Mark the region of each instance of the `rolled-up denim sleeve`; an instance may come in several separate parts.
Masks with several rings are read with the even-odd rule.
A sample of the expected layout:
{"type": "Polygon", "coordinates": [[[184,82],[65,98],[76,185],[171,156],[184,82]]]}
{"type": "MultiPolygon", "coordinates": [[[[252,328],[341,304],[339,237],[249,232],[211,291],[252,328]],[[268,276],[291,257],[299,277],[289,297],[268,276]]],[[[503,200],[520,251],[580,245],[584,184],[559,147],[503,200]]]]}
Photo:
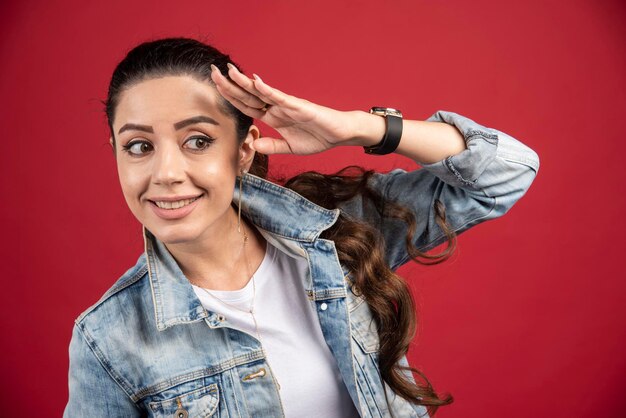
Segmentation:
{"type": "MultiPolygon", "coordinates": [[[[462,134],[466,143],[466,150],[433,163],[419,163],[422,168],[410,171],[396,169],[386,173],[376,173],[368,183],[383,196],[383,202],[392,201],[400,204],[411,210],[416,217],[417,227],[413,244],[421,251],[427,251],[445,242],[447,238],[436,221],[434,205],[437,199],[445,206],[446,219],[457,235],[480,223],[502,216],[526,193],[539,170],[539,158],[536,152],[523,143],[502,131],[481,125],[468,118],[453,112],[439,110],[426,120],[447,123],[455,126],[462,134]]],[[[356,199],[344,206],[347,211],[380,228],[385,240],[386,259],[393,270],[410,260],[405,244],[405,238],[408,231],[406,223],[396,219],[381,216],[376,208],[362,199],[356,199]]]]}
{"type": "Polygon", "coordinates": [[[102,361],[87,342],[80,325],[75,324],[69,348],[69,398],[63,414],[63,418],[132,417],[141,417],[141,411],[129,397],[122,388],[107,371],[102,361]]]}

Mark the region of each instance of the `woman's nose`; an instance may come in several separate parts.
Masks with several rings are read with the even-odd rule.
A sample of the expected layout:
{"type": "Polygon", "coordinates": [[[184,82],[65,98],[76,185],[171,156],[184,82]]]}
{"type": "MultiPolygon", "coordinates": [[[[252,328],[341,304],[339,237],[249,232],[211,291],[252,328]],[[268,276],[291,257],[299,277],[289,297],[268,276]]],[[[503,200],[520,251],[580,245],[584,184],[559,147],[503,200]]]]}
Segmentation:
{"type": "Polygon", "coordinates": [[[186,166],[186,162],[182,153],[178,147],[169,147],[156,151],[153,168],[153,182],[156,184],[169,184],[184,181],[186,174],[185,170],[186,166]]]}

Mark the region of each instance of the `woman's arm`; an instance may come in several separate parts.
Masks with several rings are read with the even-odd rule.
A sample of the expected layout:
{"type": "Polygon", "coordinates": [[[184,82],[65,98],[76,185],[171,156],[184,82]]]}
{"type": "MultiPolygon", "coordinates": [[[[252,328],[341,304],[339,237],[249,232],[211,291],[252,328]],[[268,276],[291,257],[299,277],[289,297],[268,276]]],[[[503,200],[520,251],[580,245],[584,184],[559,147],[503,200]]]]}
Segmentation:
{"type": "MultiPolygon", "coordinates": [[[[290,95],[268,85],[255,75],[255,80],[250,79],[229,64],[228,79],[215,66],[211,76],[219,93],[234,106],[247,115],[260,120],[277,130],[283,138],[262,137],[254,140],[253,146],[256,151],[266,154],[287,153],[304,155],[318,153],[334,147],[350,145],[367,146],[379,143],[385,133],[385,122],[383,117],[360,111],[340,111],[313,103],[307,100],[290,95]]],[[[404,119],[403,124],[403,134],[396,152],[412,159],[421,164],[437,162],[447,156],[457,154],[466,148],[464,136],[447,121],[431,119],[424,121],[404,119]]]]}
{"type": "MultiPolygon", "coordinates": [[[[303,155],[321,152],[337,146],[356,145],[363,146],[376,144],[382,139],[385,131],[385,121],[383,117],[360,111],[340,111],[312,103],[307,100],[289,95],[264,83],[260,78],[253,81],[232,67],[228,73],[230,80],[221,74],[217,68],[213,69],[212,78],[220,94],[245,114],[263,121],[277,130],[284,137],[280,138],[262,137],[254,141],[253,146],[256,151],[267,154],[290,153],[303,155]],[[265,105],[269,105],[269,111],[259,110],[265,105]]],[[[402,138],[396,152],[420,162],[435,162],[446,156],[457,153],[465,148],[463,138],[457,130],[445,123],[404,120],[402,138]]]]}
{"type": "MultiPolygon", "coordinates": [[[[423,168],[409,171],[397,169],[387,173],[376,173],[369,184],[382,195],[383,200],[396,202],[410,209],[416,217],[417,229],[413,243],[421,251],[427,251],[443,243],[447,239],[436,221],[434,208],[435,200],[442,201],[446,210],[446,219],[457,235],[480,223],[502,216],[526,193],[537,174],[540,165],[537,153],[526,145],[504,132],[478,124],[471,119],[453,112],[440,110],[427,119],[426,123],[448,126],[447,132],[442,129],[432,138],[422,138],[403,134],[401,142],[416,142],[406,154],[416,160],[423,168]],[[423,150],[419,142],[423,143],[434,143],[441,159],[428,163],[419,160],[432,161],[436,156],[433,152],[428,160],[428,150],[423,150]],[[450,129],[455,130],[463,139],[466,148],[454,154],[448,152],[457,145],[457,133],[449,134],[450,129]]],[[[393,270],[410,260],[403,239],[408,231],[405,223],[391,219],[382,219],[372,203],[356,197],[342,205],[343,211],[380,227],[386,241],[386,258],[393,270]]]]}
{"type": "MultiPolygon", "coordinates": [[[[425,121],[405,120],[400,146],[395,152],[411,158],[423,168],[409,171],[397,169],[387,173],[377,173],[371,179],[370,185],[381,194],[384,201],[393,201],[406,207],[414,213],[418,224],[413,244],[421,251],[428,251],[447,239],[436,221],[434,208],[437,200],[445,206],[447,220],[457,235],[477,224],[503,215],[527,192],[539,169],[539,158],[537,153],[521,142],[501,131],[481,125],[466,117],[453,112],[440,110],[425,121]]],[[[277,130],[283,138],[262,137],[254,140],[254,149],[265,154],[279,153],[312,154],[339,146],[353,145],[364,146],[376,144],[382,139],[386,124],[382,117],[359,111],[340,111],[315,104],[303,99],[289,95],[264,83],[260,78],[250,79],[233,67],[229,71],[229,80],[215,68],[211,76],[219,92],[236,107],[249,116],[259,119],[277,130]],[[268,111],[259,110],[266,104],[270,105],[268,111]]],[[[388,264],[395,269],[410,259],[404,244],[407,233],[406,224],[394,219],[382,218],[372,203],[358,197],[341,205],[343,211],[380,227],[385,238],[388,264]]]]}
{"type": "MultiPolygon", "coordinates": [[[[455,126],[443,122],[410,120],[404,119],[402,136],[395,153],[406,156],[419,163],[430,163],[438,161],[450,155],[455,155],[466,149],[464,137],[455,126]]],[[[378,144],[384,136],[386,127],[385,119],[381,116],[362,111],[350,112],[354,121],[351,136],[342,143],[345,145],[369,146],[378,144]]]]}

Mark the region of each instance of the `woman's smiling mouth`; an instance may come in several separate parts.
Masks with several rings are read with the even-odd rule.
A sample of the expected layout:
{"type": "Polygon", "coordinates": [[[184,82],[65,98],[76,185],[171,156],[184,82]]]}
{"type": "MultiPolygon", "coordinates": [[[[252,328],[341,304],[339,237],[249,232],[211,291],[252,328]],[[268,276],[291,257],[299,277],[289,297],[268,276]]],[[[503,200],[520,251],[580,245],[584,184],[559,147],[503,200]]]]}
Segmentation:
{"type": "Polygon", "coordinates": [[[168,220],[181,218],[187,216],[197,205],[199,200],[204,195],[200,195],[195,197],[178,200],[149,200],[151,207],[157,216],[168,220]]]}
{"type": "Polygon", "coordinates": [[[194,198],[180,200],[174,201],[162,201],[164,200],[150,201],[156,204],[159,208],[166,209],[177,209],[187,205],[191,203],[201,197],[201,195],[194,198]]]}

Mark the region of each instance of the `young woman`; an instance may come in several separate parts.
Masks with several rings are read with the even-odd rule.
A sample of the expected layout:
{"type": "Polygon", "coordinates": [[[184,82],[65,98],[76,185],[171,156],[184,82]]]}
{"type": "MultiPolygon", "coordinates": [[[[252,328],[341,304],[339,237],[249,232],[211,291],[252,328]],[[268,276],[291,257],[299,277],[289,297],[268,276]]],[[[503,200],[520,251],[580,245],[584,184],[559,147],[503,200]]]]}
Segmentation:
{"type": "Polygon", "coordinates": [[[407,286],[394,270],[411,260],[429,264],[444,261],[455,248],[456,236],[472,226],[505,214],[528,190],[540,166],[537,153],[513,137],[453,112],[438,111],[426,121],[403,120],[400,111],[337,111],[288,94],[243,74],[227,55],[204,43],[186,38],[169,38],[144,43],[131,50],[114,71],[105,105],[120,182],[127,205],[143,227],[145,249],[135,264],[93,305],[76,319],[70,346],[69,397],[64,417],[380,417],[426,417],[453,400],[450,396],[440,398],[423,375],[407,363],[405,354],[416,330],[416,311],[407,286]],[[423,169],[380,173],[351,166],[331,176],[309,171],[279,184],[267,179],[268,153],[314,154],[339,146],[356,146],[371,154],[399,153],[419,163],[423,169]],[[275,128],[283,138],[262,137],[253,117],[275,128]],[[440,255],[425,252],[447,241],[449,245],[440,255]]]}

